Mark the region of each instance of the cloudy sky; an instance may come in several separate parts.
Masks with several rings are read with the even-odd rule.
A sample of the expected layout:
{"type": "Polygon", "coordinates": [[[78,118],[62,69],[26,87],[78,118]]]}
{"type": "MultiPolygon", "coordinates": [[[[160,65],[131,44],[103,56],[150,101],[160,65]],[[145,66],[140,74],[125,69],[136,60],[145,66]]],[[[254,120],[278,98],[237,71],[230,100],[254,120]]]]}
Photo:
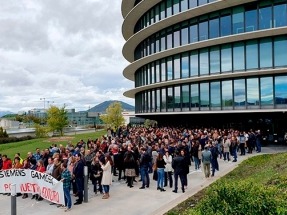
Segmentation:
{"type": "Polygon", "coordinates": [[[0,0],[0,111],[8,110],[14,112],[44,107],[44,100],[39,98],[45,98],[45,106],[53,104],[61,107],[65,104],[69,108],[74,108],[78,111],[87,109],[106,100],[117,99],[134,105],[134,100],[123,97],[123,92],[133,87],[133,83],[123,78],[122,71],[129,63],[122,57],[122,49],[124,42],[121,32],[121,27],[123,19],[121,15],[121,0],[82,0],[78,1],[72,0],[20,0],[14,1],[0,0]]]}

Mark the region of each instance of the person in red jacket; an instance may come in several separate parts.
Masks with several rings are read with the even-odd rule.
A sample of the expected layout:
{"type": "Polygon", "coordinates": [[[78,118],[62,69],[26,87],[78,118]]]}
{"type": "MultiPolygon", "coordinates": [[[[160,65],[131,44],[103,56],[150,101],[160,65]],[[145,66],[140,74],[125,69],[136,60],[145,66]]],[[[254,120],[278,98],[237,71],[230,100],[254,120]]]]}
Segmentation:
{"type": "Polygon", "coordinates": [[[7,155],[2,155],[3,164],[2,169],[3,170],[7,170],[12,168],[12,163],[11,159],[8,158],[7,155]]]}

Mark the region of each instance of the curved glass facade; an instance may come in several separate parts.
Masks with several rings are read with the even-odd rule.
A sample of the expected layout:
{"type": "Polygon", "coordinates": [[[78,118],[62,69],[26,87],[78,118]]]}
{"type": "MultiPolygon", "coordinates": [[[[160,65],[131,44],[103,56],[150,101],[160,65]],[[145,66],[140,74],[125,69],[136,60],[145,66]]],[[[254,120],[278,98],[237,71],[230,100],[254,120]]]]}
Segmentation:
{"type": "Polygon", "coordinates": [[[194,111],[231,110],[262,109],[268,109],[287,108],[287,75],[277,75],[273,76],[251,77],[246,78],[230,79],[218,80],[206,82],[207,81],[176,85],[172,86],[157,88],[141,92],[137,94],[135,99],[136,103],[136,112],[139,113],[162,112],[179,112],[194,111]]]}
{"type": "Polygon", "coordinates": [[[219,45],[183,53],[152,62],[138,69],[135,75],[135,86],[137,87],[173,80],[204,76],[216,74],[231,73],[253,70],[269,69],[274,68],[287,67],[287,35],[282,36],[272,37],[220,45],[219,45]]]}
{"type": "Polygon", "coordinates": [[[281,121],[278,125],[286,127],[287,113],[287,0],[265,0],[246,2],[230,0],[219,1],[213,0],[164,0],[157,4],[145,1],[146,11],[139,19],[133,12],[129,14],[128,21],[133,20],[134,26],[123,25],[123,33],[129,28],[134,30],[134,35],[127,34],[127,42],[124,47],[123,54],[131,63],[123,72],[125,77],[135,82],[135,88],[127,91],[123,95],[135,99],[136,116],[158,120],[167,124],[170,122],[187,124],[195,118],[201,121],[201,116],[205,117],[208,125],[211,114],[216,121],[219,113],[226,123],[241,122],[247,123],[260,121],[260,119],[270,117],[267,121],[281,121]],[[145,31],[138,32],[146,27],[145,31]],[[257,118],[252,118],[255,114],[257,118]]]}
{"type": "Polygon", "coordinates": [[[274,0],[272,1],[261,1],[222,10],[210,13],[181,22],[167,28],[162,29],[144,40],[136,47],[134,55],[135,60],[166,50],[210,39],[249,32],[287,26],[287,0],[274,0]]]}
{"type": "Polygon", "coordinates": [[[206,4],[217,1],[218,0],[163,0],[149,10],[140,18],[135,26],[134,33],[136,33],[141,30],[159,21],[184,11],[206,4]]]}

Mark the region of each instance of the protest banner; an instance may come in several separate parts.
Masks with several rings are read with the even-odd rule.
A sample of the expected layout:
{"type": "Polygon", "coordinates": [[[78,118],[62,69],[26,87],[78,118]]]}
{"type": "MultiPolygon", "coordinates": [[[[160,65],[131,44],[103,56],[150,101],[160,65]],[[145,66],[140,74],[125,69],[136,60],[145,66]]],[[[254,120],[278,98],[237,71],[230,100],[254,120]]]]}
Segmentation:
{"type": "Polygon", "coordinates": [[[0,171],[0,193],[11,193],[11,184],[16,184],[16,193],[25,193],[38,194],[45,199],[51,202],[58,204],[65,204],[64,202],[63,183],[60,181],[58,181],[49,174],[39,172],[34,170],[24,169],[11,169],[5,170],[0,171]]]}

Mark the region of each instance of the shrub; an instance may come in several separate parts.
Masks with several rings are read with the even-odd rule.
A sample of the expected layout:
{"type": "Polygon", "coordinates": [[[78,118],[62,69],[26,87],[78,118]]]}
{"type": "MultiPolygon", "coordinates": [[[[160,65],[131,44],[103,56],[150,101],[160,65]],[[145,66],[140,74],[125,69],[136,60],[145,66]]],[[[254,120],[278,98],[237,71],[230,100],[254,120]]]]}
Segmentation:
{"type": "Polygon", "coordinates": [[[195,208],[188,211],[188,214],[206,214],[204,215],[212,214],[223,215],[227,214],[246,215],[262,215],[287,214],[287,201],[286,203],[287,194],[274,186],[268,186],[260,184],[253,183],[246,181],[228,183],[221,181],[221,184],[217,183],[213,186],[208,189],[206,196],[195,208]]]}
{"type": "Polygon", "coordinates": [[[41,138],[49,136],[48,135],[48,133],[47,128],[44,127],[38,124],[36,124],[35,127],[35,135],[37,138],[41,138]]]}

